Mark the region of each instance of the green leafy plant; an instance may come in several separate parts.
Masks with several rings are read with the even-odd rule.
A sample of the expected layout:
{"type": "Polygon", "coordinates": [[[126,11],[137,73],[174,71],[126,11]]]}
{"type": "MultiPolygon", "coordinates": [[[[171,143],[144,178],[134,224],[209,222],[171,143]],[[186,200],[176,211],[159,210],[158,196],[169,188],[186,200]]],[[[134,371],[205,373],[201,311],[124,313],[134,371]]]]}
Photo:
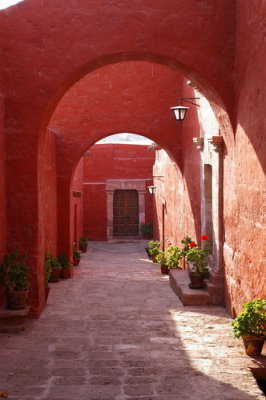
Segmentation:
{"type": "Polygon", "coordinates": [[[146,223],[141,223],[140,226],[140,232],[145,235],[151,235],[153,232],[153,224],[151,221],[146,223]]]}
{"type": "Polygon", "coordinates": [[[236,317],[232,323],[234,336],[238,338],[243,335],[261,336],[266,338],[266,300],[262,300],[257,298],[252,301],[247,302],[243,306],[243,311],[236,317]]]}
{"type": "Polygon", "coordinates": [[[53,268],[60,268],[61,266],[59,262],[58,261],[55,256],[54,256],[48,251],[46,251],[45,254],[45,263],[49,263],[52,269],[53,268]]]}
{"type": "Polygon", "coordinates": [[[150,242],[149,240],[148,247],[148,251],[151,256],[155,256],[159,254],[160,250],[160,242],[158,241],[151,240],[150,242]]]}
{"type": "Polygon", "coordinates": [[[68,258],[65,254],[60,254],[57,259],[61,267],[65,269],[70,269],[71,266],[68,258]]]}
{"type": "Polygon", "coordinates": [[[192,241],[193,240],[189,237],[188,236],[184,237],[181,241],[182,245],[183,243],[183,248],[181,249],[182,257],[186,257],[186,255],[190,249],[190,244],[192,241]]]}
{"type": "Polygon", "coordinates": [[[75,244],[74,243],[72,253],[73,259],[80,259],[81,257],[81,252],[77,250],[77,248],[75,244]]]}
{"type": "Polygon", "coordinates": [[[45,287],[48,287],[48,283],[51,276],[52,268],[51,264],[50,259],[45,257],[44,270],[44,279],[45,287]]]}
{"type": "Polygon", "coordinates": [[[165,254],[166,256],[166,264],[167,264],[169,268],[173,269],[180,268],[179,262],[182,257],[182,253],[179,247],[171,244],[166,250],[165,254]]]}
{"type": "Polygon", "coordinates": [[[190,271],[192,272],[201,273],[208,272],[208,265],[207,258],[210,253],[209,245],[207,241],[208,237],[207,235],[204,235],[200,238],[203,240],[203,244],[202,248],[197,245],[194,241],[189,242],[188,244],[189,248],[190,249],[185,251],[185,255],[186,261],[187,261],[191,262],[190,271]]]}
{"type": "Polygon", "coordinates": [[[161,250],[159,250],[159,252],[155,257],[157,263],[161,265],[167,265],[167,262],[165,252],[164,252],[161,250]]]}
{"type": "Polygon", "coordinates": [[[29,286],[28,269],[26,266],[25,261],[26,256],[23,252],[21,255],[17,249],[15,251],[5,255],[2,263],[0,269],[0,283],[4,285],[7,290],[14,291],[24,291],[28,290],[29,286]]]}
{"type": "Polygon", "coordinates": [[[88,243],[88,238],[85,236],[80,236],[79,243],[80,246],[86,246],[88,243]]]}

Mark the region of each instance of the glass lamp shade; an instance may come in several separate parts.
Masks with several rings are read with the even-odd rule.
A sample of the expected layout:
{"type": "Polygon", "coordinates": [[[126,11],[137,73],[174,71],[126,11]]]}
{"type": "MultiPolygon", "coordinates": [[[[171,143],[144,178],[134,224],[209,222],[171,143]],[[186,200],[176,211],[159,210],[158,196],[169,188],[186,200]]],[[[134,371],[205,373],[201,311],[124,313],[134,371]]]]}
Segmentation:
{"type": "Polygon", "coordinates": [[[190,107],[180,106],[174,106],[176,107],[172,107],[169,109],[173,110],[174,115],[177,121],[181,121],[184,120],[186,113],[189,108],[190,107]]]}
{"type": "Polygon", "coordinates": [[[156,189],[156,187],[154,186],[148,186],[147,188],[150,194],[153,195],[155,193],[156,189]]]}

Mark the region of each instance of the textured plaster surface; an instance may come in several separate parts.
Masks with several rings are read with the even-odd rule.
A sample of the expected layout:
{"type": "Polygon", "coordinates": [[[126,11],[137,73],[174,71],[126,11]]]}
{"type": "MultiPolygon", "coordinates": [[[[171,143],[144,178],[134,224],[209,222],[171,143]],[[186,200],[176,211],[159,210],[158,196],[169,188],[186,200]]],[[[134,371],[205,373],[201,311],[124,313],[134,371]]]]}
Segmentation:
{"type": "MultiPolygon", "coordinates": [[[[59,101],[70,87],[91,72],[92,95],[105,88],[105,97],[92,97],[83,110],[77,101],[79,113],[70,107],[70,136],[65,141],[56,130],[58,209],[60,213],[58,226],[67,222],[67,229],[60,232],[60,246],[63,251],[70,251],[70,187],[73,171],[85,148],[106,135],[123,131],[126,126],[134,133],[142,133],[165,145],[179,166],[182,173],[188,168],[190,179],[188,192],[198,195],[198,187],[193,174],[199,175],[188,144],[190,135],[198,136],[197,126],[189,118],[182,127],[176,125],[170,116],[168,100],[174,105],[179,94],[189,94],[187,90],[179,91],[180,86],[175,77],[182,71],[206,96],[214,108],[225,143],[224,158],[224,257],[227,280],[227,307],[238,312],[242,303],[256,296],[265,297],[265,225],[265,108],[265,23],[266,5],[264,0],[256,0],[252,2],[224,0],[190,0],[183,2],[154,0],[127,2],[120,0],[111,1],[63,0],[27,0],[0,13],[0,87],[5,99],[5,130],[7,209],[7,238],[2,238],[9,250],[19,247],[28,253],[31,271],[31,299],[40,310],[43,288],[43,258],[49,223],[45,221],[47,215],[54,216],[56,211],[46,209],[39,189],[43,185],[53,185],[46,193],[53,193],[54,177],[41,183],[43,166],[51,161],[50,154],[42,158],[47,125],[59,101]],[[126,61],[150,62],[149,69],[128,70],[127,80],[123,81],[126,61]],[[71,117],[75,122],[76,112],[81,125],[71,125],[71,117]],[[153,85],[148,85],[149,80],[143,79],[149,75],[153,80],[153,85]],[[90,103],[97,112],[90,115],[90,103]],[[233,122],[234,138],[229,120],[233,122]],[[76,140],[80,133],[84,141],[76,140]],[[164,74],[168,66],[172,72],[164,74]],[[121,81],[120,87],[112,84],[121,81]],[[152,64],[161,64],[156,69],[152,64]],[[101,74],[106,67],[107,74],[101,74]],[[133,85],[128,89],[129,80],[133,85]]],[[[197,213],[186,216],[193,228],[199,230],[197,213]]],[[[192,213],[197,207],[197,198],[190,200],[193,204],[192,213]]],[[[0,201],[0,219],[4,207],[0,201]]]]}
{"type": "Polygon", "coordinates": [[[164,150],[160,150],[156,152],[156,160],[153,171],[154,176],[161,176],[155,182],[157,187],[154,202],[154,218],[157,223],[156,226],[157,237],[162,243],[164,235],[164,244],[166,248],[171,243],[181,246],[180,240],[185,236],[191,236],[196,242],[200,235],[200,214],[199,169],[198,153],[190,143],[191,152],[185,160],[184,173],[183,175],[164,150]]]}
{"type": "Polygon", "coordinates": [[[236,38],[236,94],[237,102],[235,147],[234,151],[225,149],[224,164],[224,229],[225,233],[224,256],[227,279],[227,305],[238,313],[242,303],[256,297],[266,298],[266,253],[264,244],[266,235],[266,135],[265,102],[266,90],[265,82],[266,76],[266,71],[264,67],[266,48],[265,36],[266,32],[265,22],[266,12],[266,2],[258,0],[253,2],[250,8],[246,2],[237,1],[237,12],[236,19],[237,23],[236,38]]]}
{"type": "Polygon", "coordinates": [[[46,307],[40,318],[33,322],[28,330],[14,335],[0,334],[1,355],[0,372],[0,391],[9,392],[9,400],[105,400],[198,400],[203,398],[209,400],[261,400],[265,398],[257,386],[249,368],[262,366],[266,357],[251,358],[245,355],[242,344],[231,336],[230,318],[223,307],[183,307],[170,287],[168,277],[161,275],[159,267],[146,258],[143,242],[131,244],[110,244],[95,242],[83,256],[79,267],[75,267],[73,279],[51,284],[51,290],[46,307]]]}
{"type": "MultiPolygon", "coordinates": [[[[0,228],[0,258],[2,258],[6,250],[6,195],[5,174],[5,143],[4,120],[4,98],[0,93],[0,228]]],[[[4,291],[0,284],[0,306],[4,300],[4,291]]]]}

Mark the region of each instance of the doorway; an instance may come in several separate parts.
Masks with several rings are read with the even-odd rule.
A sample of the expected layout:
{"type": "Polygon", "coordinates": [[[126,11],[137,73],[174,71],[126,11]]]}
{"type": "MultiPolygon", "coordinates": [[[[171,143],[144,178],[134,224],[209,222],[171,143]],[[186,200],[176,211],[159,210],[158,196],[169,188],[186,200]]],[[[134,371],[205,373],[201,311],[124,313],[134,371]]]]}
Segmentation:
{"type": "Polygon", "coordinates": [[[138,194],[137,190],[114,190],[113,211],[113,236],[139,236],[139,201],[138,194]]]}

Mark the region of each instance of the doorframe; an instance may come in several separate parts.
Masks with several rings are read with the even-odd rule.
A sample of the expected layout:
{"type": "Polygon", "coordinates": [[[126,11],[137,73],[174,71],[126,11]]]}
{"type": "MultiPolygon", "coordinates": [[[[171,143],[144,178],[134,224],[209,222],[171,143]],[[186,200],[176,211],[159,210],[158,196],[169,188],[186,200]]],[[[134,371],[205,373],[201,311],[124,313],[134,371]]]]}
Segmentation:
{"type": "Polygon", "coordinates": [[[110,180],[106,180],[107,209],[107,241],[112,241],[117,238],[113,235],[113,208],[114,190],[135,190],[138,192],[139,206],[139,221],[145,221],[145,203],[146,183],[146,179],[124,180],[110,180]]]}

